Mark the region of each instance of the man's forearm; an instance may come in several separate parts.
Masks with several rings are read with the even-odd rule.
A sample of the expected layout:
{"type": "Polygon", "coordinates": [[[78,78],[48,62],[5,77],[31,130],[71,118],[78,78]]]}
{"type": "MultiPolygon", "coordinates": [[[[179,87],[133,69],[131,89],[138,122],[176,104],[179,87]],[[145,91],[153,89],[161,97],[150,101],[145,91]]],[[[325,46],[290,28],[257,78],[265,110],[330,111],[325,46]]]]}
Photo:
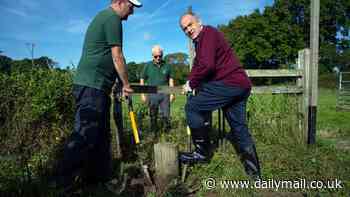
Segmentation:
{"type": "Polygon", "coordinates": [[[145,79],[140,79],[140,85],[145,85],[144,80],[145,79]]]}
{"type": "MultiPolygon", "coordinates": [[[[145,85],[144,80],[145,79],[140,79],[140,85],[145,85]]],[[[141,97],[144,98],[145,98],[145,94],[141,94],[141,97]]]]}
{"type": "Polygon", "coordinates": [[[115,68],[117,71],[120,77],[120,78],[124,85],[125,85],[129,84],[128,79],[128,75],[127,68],[125,62],[124,57],[120,55],[119,56],[115,55],[114,57],[113,55],[113,60],[115,68]]]}

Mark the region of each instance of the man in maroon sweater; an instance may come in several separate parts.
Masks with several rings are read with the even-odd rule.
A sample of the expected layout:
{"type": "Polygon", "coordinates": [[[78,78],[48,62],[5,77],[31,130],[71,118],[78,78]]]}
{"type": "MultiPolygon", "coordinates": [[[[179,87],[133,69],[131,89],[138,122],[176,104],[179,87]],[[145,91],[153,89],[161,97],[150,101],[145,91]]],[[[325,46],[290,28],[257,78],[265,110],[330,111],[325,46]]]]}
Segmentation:
{"type": "Polygon", "coordinates": [[[193,67],[184,88],[185,92],[191,92],[196,89],[196,95],[188,98],[185,108],[187,121],[191,131],[193,141],[195,148],[194,152],[180,154],[180,161],[184,163],[202,163],[209,162],[211,156],[210,145],[208,134],[210,128],[207,117],[213,111],[217,109],[222,108],[231,130],[227,137],[233,145],[239,155],[247,174],[254,179],[260,178],[260,167],[257,155],[254,141],[249,132],[246,122],[246,105],[251,89],[252,85],[246,73],[242,67],[237,57],[225,39],[223,34],[216,29],[210,26],[203,26],[198,18],[192,14],[185,14],[180,19],[180,25],[185,34],[194,42],[196,55],[193,63],[193,67]]]}

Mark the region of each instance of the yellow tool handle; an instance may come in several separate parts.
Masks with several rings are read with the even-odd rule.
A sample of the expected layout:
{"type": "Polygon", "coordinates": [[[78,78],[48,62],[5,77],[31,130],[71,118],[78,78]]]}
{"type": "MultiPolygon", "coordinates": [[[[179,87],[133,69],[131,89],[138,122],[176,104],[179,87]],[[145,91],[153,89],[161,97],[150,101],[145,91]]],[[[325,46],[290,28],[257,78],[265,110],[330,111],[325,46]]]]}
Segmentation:
{"type": "Polygon", "coordinates": [[[191,135],[191,131],[189,127],[189,126],[186,127],[187,133],[187,135],[190,136],[191,135]]]}
{"type": "Polygon", "coordinates": [[[134,113],[135,112],[131,111],[129,113],[131,121],[131,124],[133,132],[134,139],[136,144],[139,144],[140,142],[139,135],[136,122],[134,113]]]}

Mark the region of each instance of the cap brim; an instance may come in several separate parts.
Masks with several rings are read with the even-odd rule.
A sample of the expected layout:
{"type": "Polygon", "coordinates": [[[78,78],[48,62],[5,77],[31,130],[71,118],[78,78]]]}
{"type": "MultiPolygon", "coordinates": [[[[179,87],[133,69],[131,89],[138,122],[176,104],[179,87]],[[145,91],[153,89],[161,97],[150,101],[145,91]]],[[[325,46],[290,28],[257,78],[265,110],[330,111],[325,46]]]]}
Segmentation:
{"type": "Polygon", "coordinates": [[[137,0],[129,0],[130,4],[131,3],[136,7],[142,7],[142,3],[137,0]]]}

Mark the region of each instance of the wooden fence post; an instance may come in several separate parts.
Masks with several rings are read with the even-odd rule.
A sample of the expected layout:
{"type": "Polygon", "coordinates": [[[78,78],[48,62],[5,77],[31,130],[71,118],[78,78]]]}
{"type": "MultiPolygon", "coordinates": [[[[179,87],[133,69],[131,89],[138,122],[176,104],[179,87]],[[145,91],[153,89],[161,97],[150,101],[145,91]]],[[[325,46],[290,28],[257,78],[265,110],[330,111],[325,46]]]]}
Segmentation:
{"type": "Polygon", "coordinates": [[[318,91],[318,75],[319,43],[319,26],[320,4],[320,0],[311,0],[311,4],[310,7],[311,11],[310,20],[310,46],[311,50],[310,61],[310,84],[311,88],[310,91],[309,122],[308,138],[307,143],[310,144],[315,144],[316,140],[316,131],[317,113],[318,91]]]}
{"type": "Polygon", "coordinates": [[[304,120],[303,136],[303,140],[306,144],[307,141],[310,121],[309,118],[310,95],[311,88],[310,83],[310,76],[311,78],[310,69],[310,49],[306,49],[299,51],[299,62],[304,71],[303,76],[303,84],[302,82],[303,90],[303,94],[302,109],[304,120]]]}
{"type": "Polygon", "coordinates": [[[179,172],[178,153],[178,149],[176,145],[169,143],[158,143],[154,145],[154,157],[155,163],[156,177],[156,181],[157,185],[161,187],[166,187],[168,183],[169,184],[171,180],[179,176],[179,172]]]}

